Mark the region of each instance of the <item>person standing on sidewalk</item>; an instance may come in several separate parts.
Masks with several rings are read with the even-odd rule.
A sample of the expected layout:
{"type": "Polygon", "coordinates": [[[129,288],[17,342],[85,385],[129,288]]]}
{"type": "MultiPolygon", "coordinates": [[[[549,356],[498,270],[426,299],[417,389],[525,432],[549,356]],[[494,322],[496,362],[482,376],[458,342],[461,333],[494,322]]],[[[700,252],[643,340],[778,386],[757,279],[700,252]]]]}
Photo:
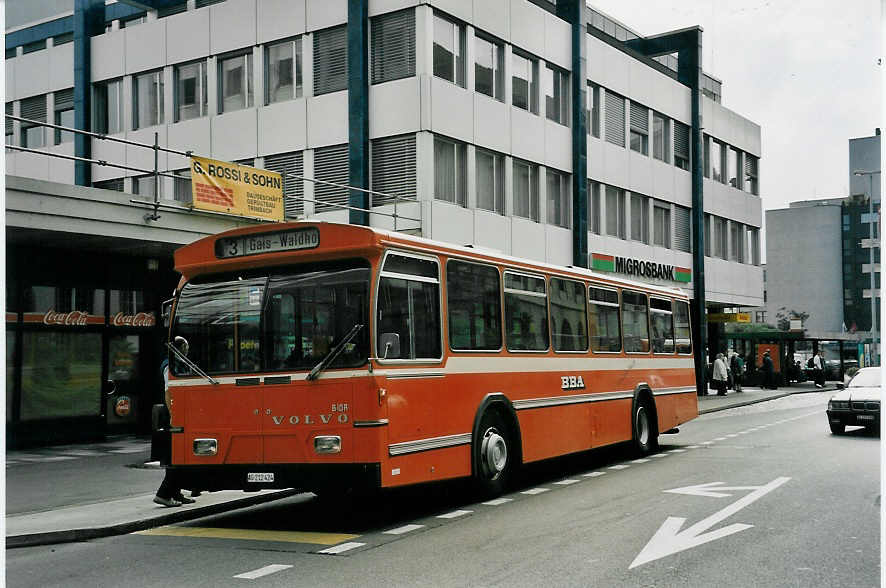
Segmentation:
{"type": "Polygon", "coordinates": [[[722,353],[718,353],[713,365],[712,379],[718,395],[726,396],[726,392],[728,376],[726,362],[722,353]]]}
{"type": "MultiPolygon", "coordinates": [[[[168,507],[174,507],[194,503],[195,499],[186,497],[182,493],[181,488],[177,486],[167,470],[164,478],[152,502],[168,507]]],[[[160,458],[163,465],[169,465],[171,461],[171,434],[170,430],[171,416],[171,407],[172,403],[168,384],[169,360],[166,356],[161,363],[161,369],[164,385],[164,400],[166,407],[166,416],[164,426],[165,432],[162,436],[165,447],[160,458]]]]}
{"type": "Polygon", "coordinates": [[[819,351],[816,352],[813,358],[813,363],[815,387],[820,388],[824,388],[824,362],[821,356],[819,351]]]}
{"type": "Polygon", "coordinates": [[[733,353],[730,360],[730,363],[733,381],[733,388],[735,392],[742,392],[742,381],[744,370],[744,361],[739,353],[733,353]]]}
{"type": "Polygon", "coordinates": [[[774,381],[774,365],[768,350],[764,352],[761,369],[763,373],[762,389],[775,389],[777,388],[774,381]]]}

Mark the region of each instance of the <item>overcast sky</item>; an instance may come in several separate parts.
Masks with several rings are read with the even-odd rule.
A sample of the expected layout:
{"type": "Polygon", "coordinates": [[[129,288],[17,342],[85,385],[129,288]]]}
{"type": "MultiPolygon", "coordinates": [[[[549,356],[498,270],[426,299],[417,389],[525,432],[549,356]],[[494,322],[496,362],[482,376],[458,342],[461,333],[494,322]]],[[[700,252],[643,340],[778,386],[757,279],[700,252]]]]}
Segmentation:
{"type": "Polygon", "coordinates": [[[722,105],[762,126],[761,193],[764,209],[784,208],[791,201],[849,195],[848,139],[874,135],[874,128],[881,126],[881,72],[877,62],[882,53],[880,2],[876,0],[744,0],[740,3],[723,0],[592,0],[588,2],[644,37],[699,24],[703,29],[703,70],[723,81],[722,105]]]}

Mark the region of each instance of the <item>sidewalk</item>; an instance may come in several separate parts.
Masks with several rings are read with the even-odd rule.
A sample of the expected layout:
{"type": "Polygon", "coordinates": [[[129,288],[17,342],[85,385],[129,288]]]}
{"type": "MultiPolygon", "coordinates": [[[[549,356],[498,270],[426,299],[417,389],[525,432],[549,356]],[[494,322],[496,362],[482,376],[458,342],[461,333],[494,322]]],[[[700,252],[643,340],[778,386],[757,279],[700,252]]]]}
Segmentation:
{"type": "MultiPolygon", "coordinates": [[[[194,504],[168,508],[153,504],[152,499],[164,476],[164,469],[145,466],[150,454],[149,438],[119,437],[102,443],[53,447],[24,451],[9,451],[6,456],[6,548],[12,548],[80,541],[122,534],[195,519],[270,501],[297,494],[297,490],[267,490],[259,492],[224,491],[201,494],[194,504]]],[[[833,390],[833,383],[824,389],[798,384],[773,390],[746,387],[742,393],[729,392],[725,397],[711,393],[699,398],[699,413],[704,414],[762,402],[794,394],[833,390]]]]}

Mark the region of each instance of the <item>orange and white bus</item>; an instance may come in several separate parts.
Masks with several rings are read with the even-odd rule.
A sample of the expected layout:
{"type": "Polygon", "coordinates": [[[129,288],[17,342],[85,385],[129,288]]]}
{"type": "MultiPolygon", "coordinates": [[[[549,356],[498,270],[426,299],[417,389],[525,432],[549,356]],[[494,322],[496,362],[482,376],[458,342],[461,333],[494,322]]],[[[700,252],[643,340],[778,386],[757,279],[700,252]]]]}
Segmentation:
{"type": "Polygon", "coordinates": [[[183,487],[197,490],[295,488],[321,492],[347,488],[381,488],[471,476],[486,495],[500,494],[519,465],[630,440],[641,453],[655,450],[658,435],[698,415],[687,296],[681,290],[616,279],[581,268],[561,267],[361,226],[306,221],[238,229],[199,240],[175,252],[175,268],[182,274],[170,320],[172,464],[169,471],[183,487]]]}

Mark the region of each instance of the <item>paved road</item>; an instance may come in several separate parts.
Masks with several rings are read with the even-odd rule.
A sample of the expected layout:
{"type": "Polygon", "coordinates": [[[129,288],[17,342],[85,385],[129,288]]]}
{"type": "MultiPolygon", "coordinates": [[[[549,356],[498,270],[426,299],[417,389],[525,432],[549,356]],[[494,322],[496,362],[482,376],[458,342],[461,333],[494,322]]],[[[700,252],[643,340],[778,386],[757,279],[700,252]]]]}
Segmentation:
{"type": "Polygon", "coordinates": [[[519,488],[491,505],[477,502],[458,484],[440,484],[361,501],[322,501],[308,495],[181,525],[107,540],[7,552],[7,582],[14,586],[205,586],[248,584],[271,586],[737,586],[879,586],[879,438],[858,430],[837,438],[829,433],[824,412],[829,393],[816,393],[706,415],[683,427],[678,435],[662,437],[662,451],[642,461],[619,447],[529,468],[519,488]]]}

